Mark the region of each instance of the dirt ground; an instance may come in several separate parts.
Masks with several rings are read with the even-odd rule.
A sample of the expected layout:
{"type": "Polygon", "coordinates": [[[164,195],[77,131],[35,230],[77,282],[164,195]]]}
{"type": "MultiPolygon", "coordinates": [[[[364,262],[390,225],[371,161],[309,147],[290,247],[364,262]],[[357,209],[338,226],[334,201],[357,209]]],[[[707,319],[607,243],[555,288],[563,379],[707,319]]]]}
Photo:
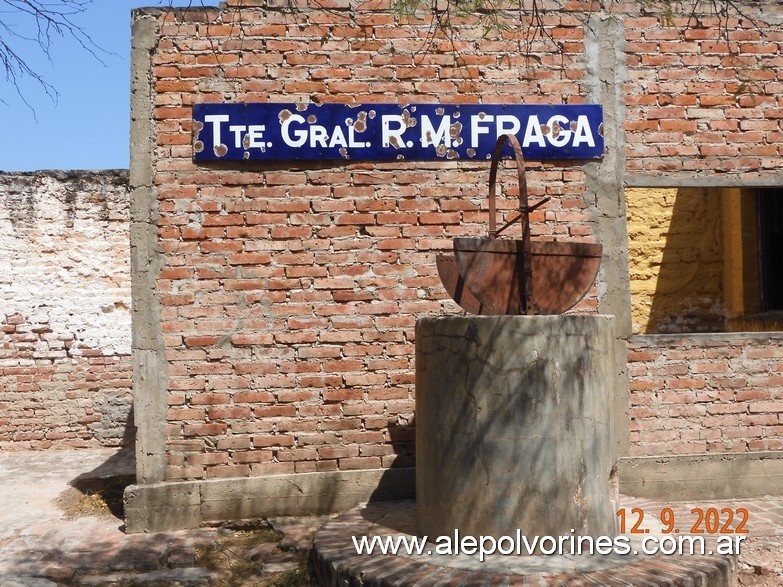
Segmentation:
{"type": "Polygon", "coordinates": [[[772,536],[752,538],[745,540],[738,563],[738,585],[745,587],[783,587],[783,536],[772,536]]]}
{"type": "MultiPolygon", "coordinates": [[[[309,518],[309,531],[297,528],[296,544],[284,540],[287,536],[266,520],[257,520],[223,524],[218,529],[217,536],[213,543],[196,550],[195,565],[209,571],[214,586],[303,587],[310,584],[307,571],[307,551],[316,527],[309,518]]],[[[124,487],[133,481],[133,477],[114,477],[106,480],[92,480],[84,486],[67,488],[59,497],[57,503],[68,519],[91,516],[122,521],[122,494],[124,487]]],[[[738,563],[737,581],[740,587],[783,587],[783,536],[749,538],[743,544],[738,563]]],[[[288,519],[288,526],[296,525],[294,519],[288,519]]]]}

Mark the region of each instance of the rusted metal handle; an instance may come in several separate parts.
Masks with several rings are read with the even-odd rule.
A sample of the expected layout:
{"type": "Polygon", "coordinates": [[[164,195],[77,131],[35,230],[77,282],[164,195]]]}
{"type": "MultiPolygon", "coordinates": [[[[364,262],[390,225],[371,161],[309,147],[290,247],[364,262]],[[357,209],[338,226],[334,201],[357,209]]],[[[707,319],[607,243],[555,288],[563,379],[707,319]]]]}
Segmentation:
{"type": "Polygon", "coordinates": [[[518,220],[523,219],[523,235],[528,230],[528,213],[538,208],[548,201],[551,197],[547,197],[532,206],[528,206],[527,199],[526,168],[521,146],[515,135],[505,134],[498,138],[492,157],[490,173],[489,192],[489,238],[495,238],[502,232],[518,220]],[[513,149],[518,172],[519,194],[519,208],[520,214],[497,230],[496,215],[496,188],[497,172],[503,148],[508,141],[513,149]]]}
{"type": "Polygon", "coordinates": [[[496,230],[495,234],[498,235],[521,218],[522,218],[523,214],[531,212],[537,209],[543,205],[551,199],[550,197],[545,197],[537,203],[531,206],[525,206],[519,214],[505,224],[500,228],[496,230]]]}
{"type": "Polygon", "coordinates": [[[538,306],[534,298],[533,289],[533,274],[530,232],[529,212],[536,209],[548,201],[548,197],[531,207],[527,201],[527,186],[525,174],[525,164],[521,146],[517,138],[509,133],[499,136],[493,153],[490,174],[489,199],[489,212],[490,216],[489,231],[489,238],[494,239],[504,230],[517,220],[521,220],[522,228],[522,255],[517,257],[517,277],[519,281],[520,302],[519,309],[520,314],[535,315],[538,311],[538,306]],[[519,214],[513,219],[498,230],[496,223],[496,188],[497,172],[502,150],[507,141],[513,148],[518,173],[519,193],[519,214]]]}

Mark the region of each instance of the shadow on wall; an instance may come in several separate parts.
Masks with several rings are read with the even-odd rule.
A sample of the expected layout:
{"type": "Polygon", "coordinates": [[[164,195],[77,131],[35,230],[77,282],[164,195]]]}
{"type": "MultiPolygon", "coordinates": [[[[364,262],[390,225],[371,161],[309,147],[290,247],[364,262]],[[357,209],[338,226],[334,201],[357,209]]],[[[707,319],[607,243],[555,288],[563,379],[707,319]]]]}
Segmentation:
{"type": "Polygon", "coordinates": [[[629,251],[632,295],[634,299],[634,331],[641,334],[696,332],[720,332],[726,330],[726,315],[723,286],[724,262],[721,195],[719,191],[697,188],[674,189],[638,189],[629,191],[629,251]]]}
{"type": "Polygon", "coordinates": [[[135,483],[136,479],[135,430],[133,409],[132,406],[126,421],[121,447],[103,463],[97,467],[76,477],[68,483],[72,487],[86,496],[98,496],[105,503],[112,515],[121,520],[124,518],[123,503],[123,494],[126,487],[135,483]]]}
{"type": "Polygon", "coordinates": [[[403,424],[393,421],[388,422],[388,431],[393,452],[397,457],[390,468],[384,471],[375,489],[371,495],[369,501],[373,502],[415,498],[415,431],[415,415],[408,424],[403,424]]]}

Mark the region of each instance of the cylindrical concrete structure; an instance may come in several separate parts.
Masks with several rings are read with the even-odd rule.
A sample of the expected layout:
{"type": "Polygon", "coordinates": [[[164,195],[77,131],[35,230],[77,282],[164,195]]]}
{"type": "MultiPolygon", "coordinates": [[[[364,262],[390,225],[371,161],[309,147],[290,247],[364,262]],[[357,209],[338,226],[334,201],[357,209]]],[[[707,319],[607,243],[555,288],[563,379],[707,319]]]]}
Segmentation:
{"type": "Polygon", "coordinates": [[[416,484],[418,533],[435,538],[459,530],[461,535],[514,535],[518,529],[524,536],[614,535],[615,515],[610,498],[610,479],[616,459],[610,425],[613,375],[613,316],[469,316],[420,319],[416,326],[416,484]]]}

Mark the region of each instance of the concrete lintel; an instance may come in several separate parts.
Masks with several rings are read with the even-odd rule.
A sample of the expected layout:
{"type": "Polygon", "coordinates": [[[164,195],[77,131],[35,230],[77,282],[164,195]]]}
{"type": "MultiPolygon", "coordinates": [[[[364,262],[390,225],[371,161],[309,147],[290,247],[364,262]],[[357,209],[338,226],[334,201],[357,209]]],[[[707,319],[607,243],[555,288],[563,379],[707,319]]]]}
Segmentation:
{"type": "Polygon", "coordinates": [[[783,173],[777,172],[770,172],[764,176],[744,177],[740,175],[700,175],[696,174],[686,175],[666,174],[661,176],[635,175],[627,175],[624,180],[626,187],[675,188],[707,188],[711,187],[720,188],[757,188],[772,187],[779,188],[783,180],[783,173]]]}
{"type": "Polygon", "coordinates": [[[621,459],[618,464],[619,470],[620,490],[622,494],[664,501],[669,500],[689,500],[753,498],[769,495],[783,495],[783,451],[767,451],[752,453],[710,453],[675,456],[629,457],[621,459]]]}
{"type": "Polygon", "coordinates": [[[712,343],[727,343],[751,340],[761,343],[783,340],[783,332],[779,331],[745,331],[739,332],[699,333],[655,334],[634,335],[628,340],[632,344],[656,347],[671,344],[677,344],[682,345],[689,344],[696,346],[712,343]]]}
{"type": "Polygon", "coordinates": [[[176,481],[130,486],[125,491],[126,530],[130,533],[163,531],[195,528],[214,521],[284,515],[302,515],[336,513],[365,502],[413,499],[415,495],[415,470],[411,468],[385,470],[381,469],[308,473],[251,478],[234,478],[191,481],[176,481]]]}

